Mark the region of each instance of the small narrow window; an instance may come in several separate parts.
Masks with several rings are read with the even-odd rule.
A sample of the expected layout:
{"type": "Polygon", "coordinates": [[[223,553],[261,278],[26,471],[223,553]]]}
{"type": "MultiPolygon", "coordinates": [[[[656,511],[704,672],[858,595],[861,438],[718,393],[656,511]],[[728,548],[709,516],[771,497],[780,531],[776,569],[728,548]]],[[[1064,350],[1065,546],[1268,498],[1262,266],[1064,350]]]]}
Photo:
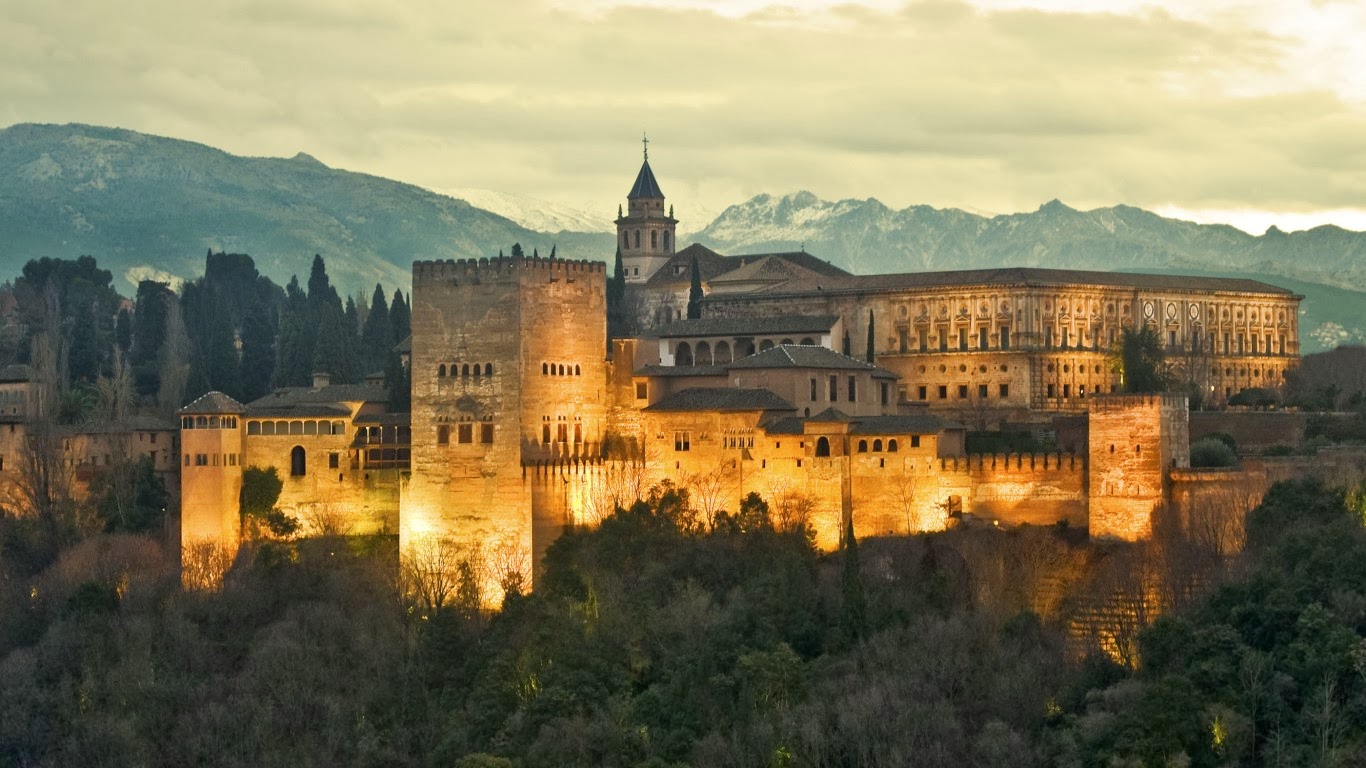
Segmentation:
{"type": "Polygon", "coordinates": [[[470,444],[473,440],[473,425],[469,423],[462,423],[458,425],[457,439],[459,444],[470,444]]]}
{"type": "Polygon", "coordinates": [[[449,425],[442,424],[437,426],[437,441],[439,445],[445,445],[449,444],[449,440],[450,432],[449,425]]]}
{"type": "Polygon", "coordinates": [[[494,424],[485,422],[480,424],[480,442],[483,444],[493,444],[494,424]]]}

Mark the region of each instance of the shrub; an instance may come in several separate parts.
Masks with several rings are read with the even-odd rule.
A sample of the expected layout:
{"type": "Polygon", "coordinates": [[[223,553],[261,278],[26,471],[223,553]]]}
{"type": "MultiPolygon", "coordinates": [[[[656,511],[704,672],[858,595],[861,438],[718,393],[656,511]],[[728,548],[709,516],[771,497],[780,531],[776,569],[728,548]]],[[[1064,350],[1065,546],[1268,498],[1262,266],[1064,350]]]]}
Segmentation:
{"type": "Polygon", "coordinates": [[[1237,458],[1232,448],[1222,441],[1213,437],[1205,437],[1192,443],[1190,450],[1190,463],[1193,468],[1207,468],[1230,467],[1237,465],[1237,458]]]}

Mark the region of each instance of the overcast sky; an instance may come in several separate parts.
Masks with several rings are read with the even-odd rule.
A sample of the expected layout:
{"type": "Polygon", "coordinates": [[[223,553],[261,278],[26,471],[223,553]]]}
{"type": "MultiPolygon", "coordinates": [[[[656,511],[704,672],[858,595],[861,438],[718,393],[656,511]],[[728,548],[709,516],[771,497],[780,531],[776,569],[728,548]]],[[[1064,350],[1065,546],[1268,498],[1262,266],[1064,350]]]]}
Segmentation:
{"type": "Polygon", "coordinates": [[[652,166],[685,228],[755,194],[809,190],[826,199],[875,197],[894,207],[918,204],[996,212],[1031,210],[1054,197],[1080,209],[1124,203],[1200,219],[1224,219],[1259,232],[1274,221],[1287,230],[1326,221],[1366,230],[1366,2],[1358,0],[971,0],[764,3],[758,0],[218,0],[6,0],[0,19],[0,122],[86,122],[200,141],[238,154],[288,156],[304,150],[328,164],[439,189],[482,187],[615,212],[639,168],[641,131],[649,131],[652,166]]]}

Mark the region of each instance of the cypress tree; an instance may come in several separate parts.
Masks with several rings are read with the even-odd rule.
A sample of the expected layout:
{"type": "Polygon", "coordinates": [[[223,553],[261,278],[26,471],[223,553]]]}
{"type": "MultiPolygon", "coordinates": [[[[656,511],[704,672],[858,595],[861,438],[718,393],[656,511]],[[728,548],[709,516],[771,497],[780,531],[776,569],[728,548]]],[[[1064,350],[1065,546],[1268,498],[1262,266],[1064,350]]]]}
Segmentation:
{"type": "Polygon", "coordinates": [[[700,266],[697,257],[693,256],[691,267],[691,282],[687,310],[687,319],[701,319],[701,307],[700,303],[703,297],[703,292],[700,271],[700,266]]]}
{"type": "Polygon", "coordinates": [[[296,275],[286,287],[286,298],[281,311],[279,332],[277,336],[274,381],[275,387],[302,386],[307,385],[311,373],[308,369],[312,361],[313,351],[306,325],[309,321],[309,310],[307,298],[301,289],[296,275]]]}
{"type": "Polygon", "coordinates": [[[130,351],[132,343],[132,318],[126,308],[121,308],[118,313],[115,325],[115,340],[121,352],[126,353],[130,351]]]}
{"type": "Polygon", "coordinates": [[[350,383],[353,379],[353,374],[346,337],[346,319],[344,313],[333,303],[326,303],[319,308],[319,324],[311,364],[311,373],[318,372],[329,374],[333,383],[350,383]]]}
{"type": "Polygon", "coordinates": [[[388,408],[390,412],[408,412],[411,408],[410,396],[411,392],[410,372],[403,365],[399,353],[395,351],[390,353],[385,372],[385,382],[388,398],[388,408]]]}
{"type": "Polygon", "coordinates": [[[381,285],[377,284],[371,299],[370,310],[361,334],[361,358],[364,362],[363,372],[367,374],[379,371],[387,371],[390,354],[395,344],[393,340],[394,333],[390,325],[390,314],[386,297],[381,285]]]}
{"type": "Polygon", "coordinates": [[[607,328],[609,341],[614,338],[620,338],[626,335],[624,331],[625,319],[625,278],[623,260],[619,245],[616,250],[613,274],[606,284],[607,328]]]}
{"type": "Polygon", "coordinates": [[[840,632],[843,639],[851,645],[857,642],[866,632],[866,616],[867,610],[866,597],[862,583],[857,541],[854,532],[852,518],[846,522],[844,537],[844,559],[841,574],[841,605],[840,632]]]}
{"type": "Polygon", "coordinates": [[[867,342],[866,361],[872,365],[874,361],[875,331],[873,310],[870,308],[868,320],[867,342]]]}
{"type": "Polygon", "coordinates": [[[240,335],[241,345],[241,359],[239,373],[242,402],[248,402],[268,394],[275,365],[274,348],[275,334],[265,310],[254,306],[244,313],[240,335]]]}
{"type": "Polygon", "coordinates": [[[410,304],[405,299],[401,290],[396,288],[389,306],[389,322],[393,333],[391,346],[399,344],[411,335],[411,325],[410,304]]]}

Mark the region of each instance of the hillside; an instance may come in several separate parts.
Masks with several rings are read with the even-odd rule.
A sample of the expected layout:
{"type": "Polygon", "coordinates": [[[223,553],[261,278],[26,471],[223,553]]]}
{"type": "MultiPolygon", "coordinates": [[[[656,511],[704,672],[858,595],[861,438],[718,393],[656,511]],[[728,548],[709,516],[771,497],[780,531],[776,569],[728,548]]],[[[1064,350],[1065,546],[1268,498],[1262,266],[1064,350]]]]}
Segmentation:
{"type": "Polygon", "coordinates": [[[204,253],[209,249],[250,253],[263,273],[280,283],[306,270],[313,253],[322,253],[335,282],[347,292],[373,288],[374,284],[408,285],[412,260],[490,256],[516,242],[545,254],[554,243],[563,258],[609,258],[613,240],[608,234],[542,234],[456,199],[387,179],[330,168],[304,153],[288,159],[238,157],[203,145],[112,128],[21,124],[0,131],[0,275],[14,276],[29,258],[93,255],[120,279],[119,290],[129,294],[140,276],[196,277],[202,269],[204,253]]]}
{"type": "Polygon", "coordinates": [[[1289,234],[1274,228],[1257,237],[1225,225],[1204,225],[1167,218],[1125,205],[1082,212],[1053,200],[1033,212],[988,217],[959,210],[916,206],[895,211],[874,199],[827,202],[806,191],[783,196],[761,195],[729,208],[695,236],[698,241],[723,253],[740,254],[805,249],[856,273],[896,272],[1022,266],[1218,275],[1257,278],[1303,293],[1302,340],[1307,353],[1339,344],[1366,342],[1366,294],[1354,289],[1366,284],[1366,234],[1328,226],[1289,234]]]}

